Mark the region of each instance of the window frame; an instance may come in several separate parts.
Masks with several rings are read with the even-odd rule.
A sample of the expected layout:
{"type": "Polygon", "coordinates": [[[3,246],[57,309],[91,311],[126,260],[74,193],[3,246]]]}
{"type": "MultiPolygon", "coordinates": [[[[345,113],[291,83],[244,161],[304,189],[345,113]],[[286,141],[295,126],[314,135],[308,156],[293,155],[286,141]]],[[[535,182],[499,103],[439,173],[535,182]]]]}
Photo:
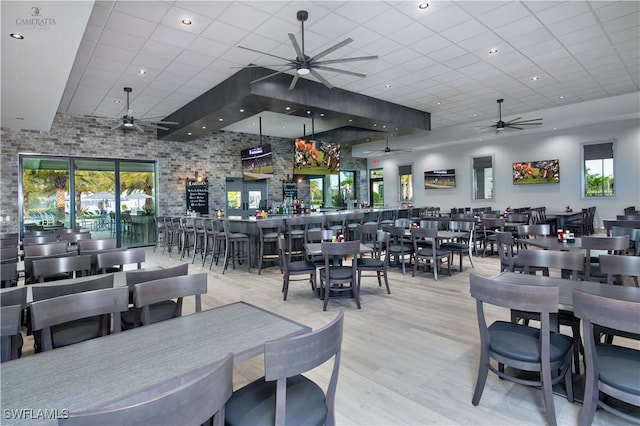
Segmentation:
{"type": "Polygon", "coordinates": [[[412,202],[414,193],[413,172],[413,164],[407,164],[403,165],[398,165],[398,194],[399,202],[412,202]],[[403,176],[410,176],[407,183],[409,187],[410,196],[408,198],[404,198],[403,176]],[[406,173],[407,167],[410,173],[406,173]]]}
{"type": "MultiPolygon", "coordinates": [[[[615,165],[616,161],[615,155],[616,151],[616,140],[610,140],[587,142],[580,144],[580,155],[581,161],[580,165],[581,169],[581,199],[611,199],[616,197],[615,185],[616,177],[616,169],[615,165]],[[588,169],[586,163],[588,161],[599,160],[603,162],[602,166],[603,174],[601,175],[603,184],[607,176],[604,176],[604,170],[605,168],[604,161],[611,158],[611,174],[609,175],[611,178],[611,194],[607,195],[604,190],[605,185],[601,185],[599,194],[588,195],[587,190],[588,190],[587,185],[588,180],[587,173],[588,169]],[[611,156],[600,156],[600,158],[586,158],[585,151],[586,147],[592,147],[596,145],[606,145],[611,144],[611,156]]],[[[609,149],[603,146],[598,150],[603,151],[607,151],[609,149]]],[[[592,152],[589,156],[590,157],[596,154],[592,152]]]]}

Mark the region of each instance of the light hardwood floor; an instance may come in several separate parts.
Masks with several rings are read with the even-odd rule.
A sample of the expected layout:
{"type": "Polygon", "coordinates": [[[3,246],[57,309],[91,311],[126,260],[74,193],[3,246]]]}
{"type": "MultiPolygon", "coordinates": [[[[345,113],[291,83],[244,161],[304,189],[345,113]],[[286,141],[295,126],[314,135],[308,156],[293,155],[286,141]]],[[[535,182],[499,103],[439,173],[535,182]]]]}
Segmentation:
{"type": "MultiPolygon", "coordinates": [[[[208,271],[208,293],[203,299],[203,310],[242,300],[316,328],[328,323],[342,306],[345,310],[345,324],[341,366],[337,393],[336,418],[339,425],[487,425],[544,424],[544,405],[540,390],[504,381],[490,373],[479,407],[471,404],[479,356],[479,340],[474,300],[469,295],[468,277],[471,272],[486,276],[498,273],[498,257],[475,258],[474,270],[464,258],[463,272],[455,272],[452,277],[441,276],[436,283],[431,274],[419,272],[414,279],[409,272],[404,277],[400,269],[392,268],[389,274],[391,290],[390,296],[377,283],[374,277],[365,279],[361,289],[362,309],[358,310],[352,299],[330,300],[327,312],[323,312],[321,301],[313,297],[308,282],[291,282],[287,301],[282,301],[282,275],[277,267],[269,267],[259,275],[255,269],[249,275],[245,268],[228,271],[222,276],[220,266],[209,269],[190,264],[190,272],[208,271]]],[[[255,358],[238,365],[234,372],[234,386],[238,387],[263,374],[263,359],[255,358]]],[[[571,404],[563,397],[555,396],[554,401],[558,425],[577,425],[580,403],[571,404]]],[[[177,259],[147,250],[147,264],[168,266],[179,263],[177,259]]],[[[598,411],[594,425],[627,424],[614,416],[598,411]]],[[[323,365],[311,373],[311,377],[324,385],[330,375],[330,365],[323,365]]],[[[492,316],[508,319],[506,311],[492,310],[492,316]]],[[[186,312],[192,312],[192,306],[185,305],[186,312]]]]}
{"type": "MultiPolygon", "coordinates": [[[[504,381],[490,373],[479,407],[471,404],[479,357],[479,340],[474,299],[469,294],[468,276],[471,272],[486,276],[496,274],[499,269],[498,257],[475,258],[475,270],[465,258],[462,272],[454,272],[452,277],[442,275],[436,283],[431,273],[419,272],[414,279],[409,271],[404,277],[400,268],[391,268],[389,275],[391,294],[379,287],[375,278],[365,278],[361,289],[362,309],[358,310],[352,299],[330,300],[327,312],[322,312],[322,302],[313,297],[308,283],[301,281],[291,283],[287,302],[282,300],[282,275],[277,267],[269,267],[259,275],[255,269],[249,275],[245,267],[222,274],[221,265],[210,270],[188,260],[190,273],[208,272],[208,294],[203,297],[203,310],[238,301],[247,302],[305,324],[315,329],[329,322],[342,306],[345,310],[345,325],[336,406],[336,421],[341,425],[544,425],[544,407],[541,390],[504,381]]],[[[264,375],[263,359],[257,356],[234,367],[234,389],[264,375]]],[[[554,396],[554,402],[558,425],[576,425],[581,404],[570,404],[564,397],[554,396]]],[[[143,267],[161,266],[168,267],[183,263],[178,259],[146,247],[146,261],[143,267]]],[[[312,379],[325,386],[330,374],[331,364],[326,364],[308,374],[312,379]]],[[[600,410],[596,414],[594,425],[629,424],[600,410]]],[[[495,318],[508,319],[508,313],[490,308],[488,312],[495,318]]],[[[192,297],[184,303],[184,315],[194,312],[192,297]]],[[[30,338],[25,343],[25,355],[29,352],[30,338]]]]}

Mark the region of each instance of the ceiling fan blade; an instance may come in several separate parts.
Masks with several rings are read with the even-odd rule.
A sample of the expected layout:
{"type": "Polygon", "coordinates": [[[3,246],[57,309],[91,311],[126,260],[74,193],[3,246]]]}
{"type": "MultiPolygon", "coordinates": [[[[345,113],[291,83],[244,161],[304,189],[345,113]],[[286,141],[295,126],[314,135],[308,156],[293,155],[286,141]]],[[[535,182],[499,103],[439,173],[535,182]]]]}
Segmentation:
{"type": "Polygon", "coordinates": [[[330,89],[334,87],[322,76],[313,69],[310,69],[310,73],[324,84],[324,85],[330,89]]]}
{"type": "Polygon", "coordinates": [[[350,75],[358,77],[366,77],[366,75],[365,74],[348,71],[330,67],[314,65],[314,68],[344,74],[350,75]]]}
{"type": "Polygon", "coordinates": [[[163,130],[168,131],[169,129],[170,128],[159,125],[155,125],[156,130],[157,129],[159,129],[163,130]]]}
{"type": "Polygon", "coordinates": [[[180,124],[177,122],[171,121],[153,120],[145,118],[140,118],[142,119],[136,119],[136,121],[142,122],[150,124],[155,124],[176,125],[180,124]]]}
{"type": "MultiPolygon", "coordinates": [[[[508,123],[515,124],[529,123],[538,121],[542,121],[541,117],[537,119],[534,119],[518,121],[514,120],[509,121],[508,123]]],[[[534,124],[542,124],[540,123],[531,123],[534,124]]]]}
{"type": "Polygon", "coordinates": [[[286,58],[285,58],[275,55],[250,48],[242,46],[238,46],[239,48],[257,53],[269,56],[276,58],[281,59],[287,62],[291,61],[290,60],[286,58]]]}
{"type": "Polygon", "coordinates": [[[251,84],[256,83],[269,78],[276,75],[283,73],[293,68],[289,67],[289,68],[269,74],[268,75],[252,81],[250,82],[251,84]]]}
{"type": "Polygon", "coordinates": [[[305,59],[304,53],[300,47],[294,34],[290,33],[288,33],[288,35],[296,53],[297,57],[300,61],[304,61],[305,59]]]}
{"type": "Polygon", "coordinates": [[[335,63],[352,62],[357,61],[374,60],[380,58],[376,55],[372,56],[368,56],[356,57],[337,59],[313,62],[313,65],[323,65],[335,63]]]}
{"type": "Polygon", "coordinates": [[[140,127],[134,123],[132,126],[135,130],[142,134],[144,134],[144,130],[140,127]]]}
{"type": "Polygon", "coordinates": [[[532,123],[520,122],[516,122],[514,123],[509,123],[508,125],[528,126],[534,125],[541,125],[544,123],[532,123]]]}
{"type": "Polygon", "coordinates": [[[112,128],[111,127],[111,131],[117,130],[118,129],[124,126],[124,123],[122,122],[116,126],[112,128]]]}
{"type": "Polygon", "coordinates": [[[320,58],[325,56],[330,53],[354,41],[352,40],[354,39],[348,38],[338,43],[331,47],[330,47],[314,56],[314,57],[310,58],[310,62],[314,61],[320,58]]]}
{"type": "Polygon", "coordinates": [[[505,124],[505,128],[521,130],[523,130],[523,128],[519,127],[513,125],[505,124]]]}
{"type": "Polygon", "coordinates": [[[296,73],[293,78],[290,84],[289,89],[289,90],[293,90],[296,85],[299,78],[299,75],[296,73]]]}
{"type": "Polygon", "coordinates": [[[272,64],[256,65],[252,64],[243,66],[238,66],[230,67],[231,69],[235,69],[254,68],[275,67],[283,66],[283,64],[282,63],[278,64],[272,64]]]}

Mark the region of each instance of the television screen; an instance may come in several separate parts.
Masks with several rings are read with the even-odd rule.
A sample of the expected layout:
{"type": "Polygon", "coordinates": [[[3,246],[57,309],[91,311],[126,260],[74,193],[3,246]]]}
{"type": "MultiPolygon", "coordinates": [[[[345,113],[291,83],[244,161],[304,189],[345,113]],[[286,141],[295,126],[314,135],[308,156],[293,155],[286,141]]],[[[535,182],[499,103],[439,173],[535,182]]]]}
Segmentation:
{"type": "Polygon", "coordinates": [[[549,160],[513,163],[512,165],[513,185],[537,184],[559,183],[559,159],[549,160]]]}
{"type": "Polygon", "coordinates": [[[326,142],[313,140],[295,139],[294,175],[300,174],[305,175],[321,175],[334,174],[339,171],[340,155],[340,144],[326,142]]]}
{"type": "Polygon", "coordinates": [[[425,189],[447,189],[456,187],[455,169],[442,169],[429,171],[424,172],[425,184],[425,189]]]}
{"type": "Polygon", "coordinates": [[[269,178],[273,176],[273,167],[271,146],[267,144],[267,145],[258,146],[242,150],[241,153],[243,176],[245,180],[255,180],[269,178]]]}

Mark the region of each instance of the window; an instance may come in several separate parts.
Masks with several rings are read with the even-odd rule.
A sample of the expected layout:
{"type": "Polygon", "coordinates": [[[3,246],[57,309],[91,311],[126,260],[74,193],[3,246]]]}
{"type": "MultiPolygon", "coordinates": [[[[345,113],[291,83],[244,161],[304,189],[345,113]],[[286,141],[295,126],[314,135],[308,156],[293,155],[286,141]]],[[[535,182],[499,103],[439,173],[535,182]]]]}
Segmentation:
{"type": "Polygon", "coordinates": [[[493,191],[493,155],[486,156],[482,156],[472,157],[472,180],[473,200],[488,200],[494,198],[493,191]]]}
{"type": "Polygon", "coordinates": [[[324,177],[315,177],[309,179],[310,185],[310,198],[311,208],[315,208],[320,206],[324,204],[324,177]]]}
{"type": "Polygon", "coordinates": [[[370,182],[369,186],[370,198],[370,205],[374,207],[382,207],[384,204],[384,174],[383,169],[370,169],[370,182]]]}
{"type": "Polygon", "coordinates": [[[583,197],[611,197],[615,195],[614,190],[614,146],[613,142],[607,142],[605,143],[585,144],[582,146],[583,150],[583,197]]]}
{"type": "Polygon", "coordinates": [[[356,178],[356,171],[341,171],[337,174],[329,176],[330,180],[331,204],[334,207],[346,207],[349,200],[356,200],[355,186],[356,178]]]}
{"type": "Polygon", "coordinates": [[[403,166],[399,166],[400,197],[400,201],[412,201],[413,197],[412,172],[412,165],[405,165],[403,166]]]}

